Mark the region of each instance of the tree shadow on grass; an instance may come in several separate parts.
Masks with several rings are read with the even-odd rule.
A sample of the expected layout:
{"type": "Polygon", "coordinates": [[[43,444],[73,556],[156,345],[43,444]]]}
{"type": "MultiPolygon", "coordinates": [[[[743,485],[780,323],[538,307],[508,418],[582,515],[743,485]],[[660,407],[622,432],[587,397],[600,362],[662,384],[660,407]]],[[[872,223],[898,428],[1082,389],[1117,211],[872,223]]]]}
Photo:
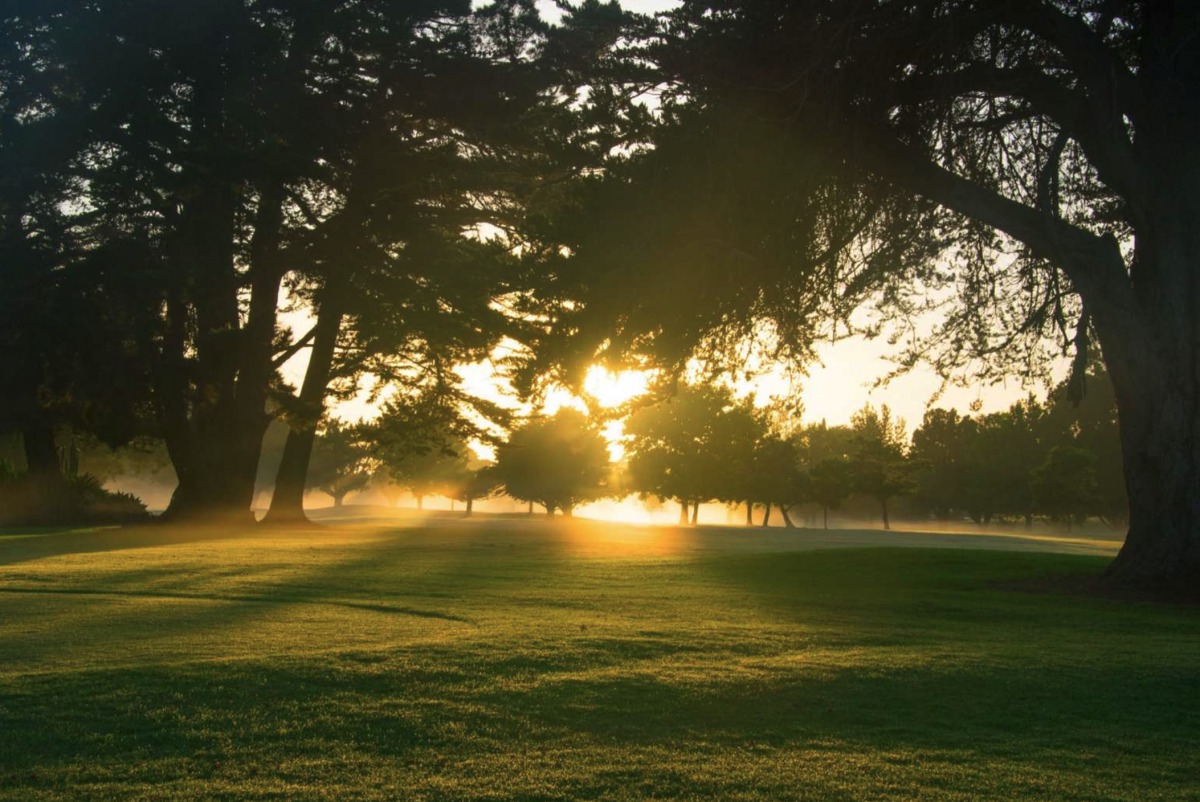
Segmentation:
{"type": "Polygon", "coordinates": [[[94,529],[74,529],[42,534],[32,537],[0,538],[0,565],[9,565],[64,555],[148,548],[239,538],[252,537],[260,533],[252,527],[188,527],[147,524],[133,527],[94,529]]]}
{"type": "MultiPolygon", "coordinates": [[[[867,756],[879,761],[950,762],[982,774],[1000,763],[1016,773],[1057,777],[1062,798],[1095,798],[1107,772],[1124,771],[1135,786],[1168,798],[1171,787],[1181,794],[1197,779],[1193,756],[1200,747],[1200,704],[1194,698],[1194,673],[1185,660],[1156,660],[1153,642],[1126,644],[1148,648],[1136,659],[1102,650],[1095,665],[1045,661],[1033,650],[1023,659],[963,661],[950,665],[887,665],[888,651],[816,668],[798,661],[742,673],[704,672],[703,651],[681,640],[612,639],[556,648],[534,643],[530,651],[430,648],[419,654],[402,651],[356,652],[268,663],[252,661],[31,678],[2,700],[7,732],[19,735],[0,747],[0,765],[16,773],[37,772],[51,782],[63,766],[119,786],[128,767],[157,763],[164,783],[186,776],[246,780],[263,768],[286,781],[292,778],[286,762],[343,761],[341,782],[359,782],[355,765],[430,766],[446,774],[508,754],[614,755],[626,759],[688,750],[734,766],[812,750],[867,756]]],[[[673,769],[654,764],[590,781],[598,784],[576,796],[605,797],[635,777],[652,788],[673,769]]],[[[746,662],[737,655],[720,655],[720,664],[746,662]]]]}

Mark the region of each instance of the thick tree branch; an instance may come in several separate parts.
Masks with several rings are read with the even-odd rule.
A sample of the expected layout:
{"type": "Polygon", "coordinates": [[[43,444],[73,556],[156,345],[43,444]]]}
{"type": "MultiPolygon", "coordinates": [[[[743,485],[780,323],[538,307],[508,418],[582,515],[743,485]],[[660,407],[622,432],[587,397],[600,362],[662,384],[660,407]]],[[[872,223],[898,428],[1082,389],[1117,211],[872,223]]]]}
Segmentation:
{"type": "Polygon", "coordinates": [[[318,328],[314,325],[307,333],[293,344],[279,353],[272,362],[272,368],[277,369],[287,362],[301,350],[309,345],[315,337],[318,328]]]}
{"type": "Polygon", "coordinates": [[[925,154],[886,135],[874,135],[858,127],[855,156],[866,169],[901,190],[918,194],[951,210],[996,228],[1023,243],[1036,255],[1047,259],[1063,269],[1098,321],[1120,319],[1126,327],[1120,347],[1136,353],[1140,348],[1149,353],[1150,341],[1117,241],[1110,236],[1098,236],[1058,218],[1012,200],[991,189],[959,176],[930,160],[925,154]]]}
{"type": "Polygon", "coordinates": [[[1120,117],[1124,115],[1137,124],[1144,114],[1144,104],[1137,78],[1121,58],[1079,17],[1067,13],[1041,0],[1002,0],[997,4],[1001,18],[1021,27],[1046,41],[1062,53],[1070,63],[1073,70],[1088,86],[1111,100],[1114,125],[1120,125],[1120,117]]]}

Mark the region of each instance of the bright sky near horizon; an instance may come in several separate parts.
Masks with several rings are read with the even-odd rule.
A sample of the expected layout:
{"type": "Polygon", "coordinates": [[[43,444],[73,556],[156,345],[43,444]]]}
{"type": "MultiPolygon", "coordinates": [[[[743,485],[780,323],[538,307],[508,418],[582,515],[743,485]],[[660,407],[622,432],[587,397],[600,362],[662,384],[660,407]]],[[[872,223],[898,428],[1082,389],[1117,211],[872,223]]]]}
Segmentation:
{"type": "MultiPolygon", "coordinates": [[[[883,337],[872,340],[855,337],[817,346],[820,364],[811,365],[799,388],[793,388],[778,370],[740,388],[743,392],[754,392],[763,401],[799,390],[804,405],[804,421],[826,421],[831,424],[846,424],[853,413],[868,402],[877,405],[885,403],[906,420],[910,432],[921,423],[925,410],[942,383],[929,368],[920,367],[880,388],[872,389],[877,379],[893,368],[886,358],[896,350],[883,337]]],[[[1042,395],[1044,388],[1031,388],[1014,379],[1002,385],[947,388],[935,405],[966,411],[975,403],[985,412],[1005,408],[1033,389],[1042,395]]],[[[620,403],[644,390],[646,377],[633,374],[613,376],[595,368],[585,388],[607,406],[620,403]]],[[[485,397],[501,401],[505,396],[487,364],[462,367],[468,389],[485,397]]],[[[348,421],[373,416],[375,407],[366,401],[366,390],[357,398],[339,405],[334,412],[348,421]]],[[[653,13],[679,5],[673,0],[622,0],[623,7],[643,13],[653,13]]],[[[308,359],[306,350],[284,366],[285,377],[298,386],[308,359]]],[[[565,404],[578,403],[565,391],[551,394],[545,411],[551,411],[565,404]]],[[[305,310],[283,316],[298,331],[306,331],[310,319],[305,310]]],[[[539,0],[538,7],[547,19],[555,22],[562,16],[552,0],[539,0]]]]}

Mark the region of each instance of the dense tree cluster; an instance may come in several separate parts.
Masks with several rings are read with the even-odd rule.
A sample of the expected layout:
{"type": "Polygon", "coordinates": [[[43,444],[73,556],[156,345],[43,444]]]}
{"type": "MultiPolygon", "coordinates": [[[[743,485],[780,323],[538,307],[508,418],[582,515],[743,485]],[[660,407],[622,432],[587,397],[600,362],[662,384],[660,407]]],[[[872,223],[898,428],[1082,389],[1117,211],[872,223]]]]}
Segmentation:
{"type": "Polygon", "coordinates": [[[1112,574],[1127,581],[1200,575],[1200,292],[1200,18],[1189,4],[1079,0],[868,0],[687,0],[651,19],[596,1],[565,8],[561,26],[544,23],[532,0],[225,0],[177,5],[154,0],[11,1],[0,15],[0,438],[17,435],[30,510],[49,512],[80,466],[76,444],[161,443],[177,482],[167,517],[249,521],[256,490],[271,473],[271,522],[301,520],[307,488],[406,487],[437,473],[436,491],[470,502],[497,489],[566,512],[599,494],[629,490],[692,510],[711,500],[790,512],[801,503],[832,510],[852,496],[871,499],[886,527],[896,499],[937,516],[1128,519],[1128,536],[1112,574]],[[888,410],[863,409],[848,428],[790,426],[719,389],[724,380],[765,361],[811,362],[819,338],[887,330],[903,336],[900,371],[926,361],[946,379],[1047,375],[1054,358],[1072,357],[1071,377],[1045,405],[1031,401],[991,416],[931,411],[910,445],[888,410]],[[523,423],[463,391],[455,367],[491,358],[501,343],[515,344],[501,369],[528,400],[555,383],[576,388],[591,365],[654,369],[666,387],[699,369],[704,381],[636,411],[629,420],[629,469],[613,477],[593,421],[565,413],[523,423]],[[353,395],[367,381],[395,400],[378,424],[344,429],[328,419],[328,402],[353,395]],[[499,448],[495,470],[471,462],[474,439],[499,448]],[[309,358],[298,388],[280,368],[302,352],[309,358]],[[312,327],[293,332],[283,313],[303,306],[312,327]],[[1110,378],[1087,375],[1098,349],[1110,378]],[[280,433],[278,459],[263,450],[280,433]]]}

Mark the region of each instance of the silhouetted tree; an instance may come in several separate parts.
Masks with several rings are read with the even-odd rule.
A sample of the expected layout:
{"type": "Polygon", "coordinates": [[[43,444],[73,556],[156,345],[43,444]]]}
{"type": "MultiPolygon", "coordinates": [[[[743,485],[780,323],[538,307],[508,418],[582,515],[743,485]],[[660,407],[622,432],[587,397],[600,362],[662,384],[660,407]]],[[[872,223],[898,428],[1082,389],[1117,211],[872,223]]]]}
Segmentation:
{"type": "Polygon", "coordinates": [[[1122,467],[1121,443],[1117,404],[1112,383],[1103,365],[1097,361],[1086,372],[1087,393],[1077,405],[1070,399],[1070,381],[1064,382],[1055,388],[1047,402],[1054,432],[1061,433],[1062,444],[1081,448],[1096,456],[1094,467],[1097,486],[1096,504],[1090,512],[1098,516],[1111,526],[1125,526],[1128,522],[1128,501],[1122,467]]]}
{"type": "Polygon", "coordinates": [[[404,489],[396,483],[384,466],[380,465],[373,473],[371,478],[370,487],[380,494],[385,500],[389,507],[395,507],[403,494],[404,489]]]}
{"type": "Polygon", "coordinates": [[[363,434],[357,427],[345,425],[335,419],[325,423],[318,434],[308,475],[309,487],[322,491],[333,498],[334,506],[340,508],[346,495],[365,489],[371,481],[373,463],[370,448],[364,441],[363,434]]]}
{"type": "Polygon", "coordinates": [[[1040,512],[1055,519],[1064,520],[1070,532],[1073,521],[1083,522],[1096,508],[1098,488],[1095,471],[1096,456],[1086,450],[1070,446],[1056,446],[1050,450],[1044,462],[1032,469],[1030,480],[1035,507],[1040,512]]]}
{"type": "Polygon", "coordinates": [[[789,514],[792,508],[809,500],[811,491],[809,475],[801,464],[801,455],[795,440],[764,432],[763,436],[754,446],[752,462],[747,477],[745,497],[750,502],[762,504],[765,508],[763,526],[768,526],[771,506],[778,508],[787,528],[795,528],[789,514]]]}
{"type": "Polygon", "coordinates": [[[941,520],[950,520],[954,514],[961,514],[971,506],[968,501],[968,488],[972,481],[970,455],[977,432],[976,422],[968,417],[961,416],[954,410],[928,409],[921,424],[913,433],[909,455],[914,464],[916,487],[914,493],[916,503],[933,512],[941,520]]]}
{"type": "Polygon", "coordinates": [[[1200,138],[1194,135],[1200,100],[1200,19],[1184,4],[998,1],[840,3],[783,0],[685,1],[644,32],[631,28],[630,39],[613,56],[627,55],[630,87],[642,84],[647,63],[657,68],[664,91],[654,148],[621,150],[598,183],[607,229],[572,244],[573,267],[559,271],[572,285],[576,312],[559,320],[578,342],[571,359],[584,364],[596,351],[658,353],[676,371],[695,353],[737,343],[764,325],[799,359],[827,321],[848,322],[851,309],[874,298],[881,319],[905,328],[932,293],[945,289],[957,303],[934,333],[912,338],[903,366],[928,358],[945,375],[977,370],[983,377],[1041,372],[1056,351],[1046,338],[1073,346],[1080,378],[1093,338],[1101,348],[1115,389],[1130,510],[1129,535],[1110,573],[1128,581],[1200,575],[1200,385],[1177,380],[1196,372],[1197,294],[1191,290],[1200,248],[1193,234],[1200,219],[1200,138]],[[683,283],[705,290],[656,320],[650,307],[683,283]],[[603,280],[594,269],[610,258],[618,230],[640,244],[603,280]]]}
{"type": "Polygon", "coordinates": [[[873,499],[879,504],[884,529],[890,529],[888,501],[893,498],[911,493],[914,488],[913,467],[906,454],[907,435],[903,419],[893,419],[889,407],[885,404],[877,411],[869,404],[853,415],[851,426],[854,433],[854,443],[849,462],[855,491],[873,499]]]}
{"type": "Polygon", "coordinates": [[[588,417],[573,409],[563,408],[552,416],[534,417],[513,431],[507,442],[498,445],[495,471],[507,494],[516,500],[540,503],[551,516],[558,509],[569,518],[577,506],[606,496],[610,468],[607,444],[588,417]]]}
{"type": "Polygon", "coordinates": [[[809,472],[811,500],[822,507],[824,529],[828,527],[828,513],[830,509],[837,509],[853,491],[852,475],[849,460],[855,444],[855,433],[847,426],[828,426],[825,421],[804,426],[797,436],[797,443],[801,462],[809,472]]]}
{"type": "Polygon", "coordinates": [[[495,463],[480,459],[477,455],[471,454],[459,473],[448,487],[447,495],[452,499],[463,502],[465,506],[464,517],[472,517],[474,502],[490,498],[502,490],[504,485],[495,463]]]}
{"type": "Polygon", "coordinates": [[[680,505],[680,525],[686,525],[692,511],[693,524],[700,504],[717,499],[732,501],[749,499],[748,486],[753,483],[752,470],[756,444],[765,432],[749,404],[737,402],[726,386],[682,385],[655,403],[640,407],[631,414],[625,425],[628,487],[639,495],[677,500],[680,505]]]}
{"type": "Polygon", "coordinates": [[[0,157],[6,178],[0,193],[0,299],[39,309],[54,326],[40,326],[26,314],[0,342],[17,346],[0,370],[19,376],[33,464],[50,466],[51,429],[32,397],[87,399],[87,414],[99,424],[102,403],[124,415],[152,411],[179,478],[169,516],[222,515],[248,521],[263,433],[273,416],[286,417],[298,435],[283,451],[271,518],[303,517],[301,502],[314,434],[328,392],[341,393],[364,371],[388,381],[437,352],[450,361],[487,353],[503,332],[491,298],[513,289],[496,260],[506,249],[464,239],[462,233],[484,223],[513,226],[549,169],[569,173],[586,142],[566,135],[576,116],[569,107],[571,71],[547,69],[547,57],[565,66],[578,58],[566,42],[547,48],[553,34],[527,0],[504,0],[474,10],[466,0],[208,3],[172,8],[150,1],[49,4],[17,0],[0,13],[0,116],[0,157]],[[316,326],[298,337],[278,326],[282,290],[315,308],[316,326]],[[311,348],[309,367],[298,397],[278,377],[277,367],[302,348],[311,348]],[[84,392],[103,371],[125,395],[84,392]],[[52,327],[74,336],[58,343],[52,327]]]}
{"type": "Polygon", "coordinates": [[[975,437],[968,451],[966,501],[968,514],[977,522],[990,522],[995,514],[1023,517],[1027,529],[1031,527],[1035,512],[1029,474],[1031,467],[1040,464],[1057,436],[1042,404],[1031,396],[1015,403],[1007,410],[978,417],[975,437]]]}

